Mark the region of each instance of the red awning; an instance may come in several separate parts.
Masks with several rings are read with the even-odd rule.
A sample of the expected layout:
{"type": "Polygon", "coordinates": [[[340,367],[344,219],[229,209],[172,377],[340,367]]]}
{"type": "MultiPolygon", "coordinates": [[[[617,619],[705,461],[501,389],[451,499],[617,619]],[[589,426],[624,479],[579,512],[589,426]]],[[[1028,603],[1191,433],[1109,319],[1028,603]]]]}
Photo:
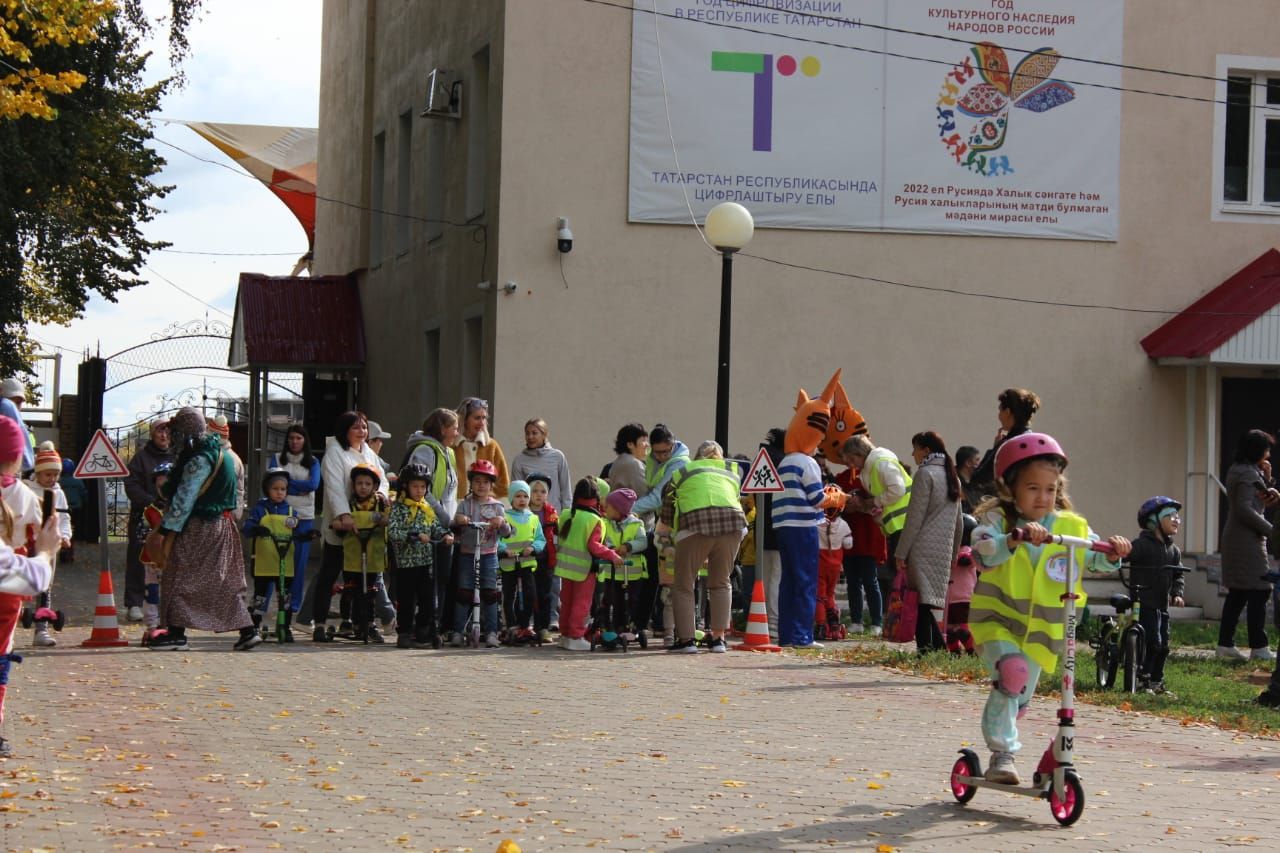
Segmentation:
{"type": "Polygon", "coordinates": [[[236,301],[228,366],[234,370],[261,369],[291,371],[310,369],[354,369],[363,367],[366,355],[362,313],[356,279],[354,275],[310,277],[271,276],[255,273],[241,273],[236,301]]]}
{"type": "Polygon", "coordinates": [[[1154,359],[1184,358],[1189,360],[1206,358],[1263,315],[1280,303],[1280,251],[1270,249],[1144,338],[1141,343],[1148,356],[1154,359]]]}

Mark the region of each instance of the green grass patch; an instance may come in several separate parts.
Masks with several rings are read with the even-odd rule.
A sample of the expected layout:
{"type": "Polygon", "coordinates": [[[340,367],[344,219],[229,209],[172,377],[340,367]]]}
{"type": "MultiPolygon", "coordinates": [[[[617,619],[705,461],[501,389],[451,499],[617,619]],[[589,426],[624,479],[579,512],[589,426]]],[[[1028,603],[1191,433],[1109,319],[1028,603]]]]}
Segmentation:
{"type": "MultiPolygon", "coordinates": [[[[1249,676],[1263,669],[1262,664],[1202,657],[1171,657],[1166,664],[1165,683],[1173,695],[1129,694],[1117,688],[1105,690],[1097,688],[1095,661],[1092,650],[1082,643],[1077,653],[1077,701],[1175,719],[1186,726],[1205,725],[1270,737],[1280,737],[1280,711],[1260,707],[1254,701],[1265,685],[1250,683],[1249,676]]],[[[980,684],[988,682],[986,668],[976,656],[957,657],[941,651],[922,656],[876,641],[858,641],[847,645],[831,646],[820,652],[799,653],[857,665],[877,665],[930,678],[980,684]]],[[[1061,682],[1060,674],[1041,674],[1036,696],[1043,701],[1056,702],[1061,682]]],[[[1269,662],[1264,669],[1269,676],[1269,662]]]]}

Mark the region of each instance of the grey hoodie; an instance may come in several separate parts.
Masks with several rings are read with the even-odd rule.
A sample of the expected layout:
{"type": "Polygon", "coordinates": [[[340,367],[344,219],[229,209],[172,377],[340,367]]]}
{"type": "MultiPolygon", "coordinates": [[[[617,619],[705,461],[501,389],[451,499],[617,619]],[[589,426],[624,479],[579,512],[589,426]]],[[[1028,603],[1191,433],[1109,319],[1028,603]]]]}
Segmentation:
{"type": "Polygon", "coordinates": [[[553,447],[547,442],[542,447],[531,450],[526,448],[510,462],[510,474],[512,480],[527,480],[530,474],[542,474],[550,478],[548,502],[562,511],[570,507],[572,500],[572,482],[567,461],[563,453],[553,447]]]}
{"type": "MultiPolygon", "coordinates": [[[[441,499],[434,498],[432,489],[428,490],[426,500],[435,512],[443,525],[450,526],[457,512],[458,503],[457,474],[452,460],[446,460],[445,469],[446,481],[441,499]]],[[[430,437],[418,430],[406,439],[406,460],[404,464],[415,463],[423,465],[430,474],[435,474],[436,454],[432,445],[427,443],[430,437]]]]}

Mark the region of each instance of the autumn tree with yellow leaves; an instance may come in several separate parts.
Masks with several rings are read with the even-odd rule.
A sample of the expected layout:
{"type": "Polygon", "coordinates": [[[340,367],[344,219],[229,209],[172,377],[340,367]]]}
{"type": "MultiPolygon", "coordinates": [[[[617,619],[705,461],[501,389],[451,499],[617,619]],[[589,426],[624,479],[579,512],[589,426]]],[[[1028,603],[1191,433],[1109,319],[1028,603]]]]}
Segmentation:
{"type": "Polygon", "coordinates": [[[81,71],[69,68],[57,69],[41,68],[32,64],[34,51],[52,44],[65,48],[73,44],[84,44],[96,38],[96,28],[102,20],[116,11],[115,3],[108,0],[89,2],[85,0],[0,0],[0,85],[0,120],[9,120],[27,116],[52,120],[56,113],[48,101],[48,94],[69,94],[83,85],[87,78],[81,71]]]}

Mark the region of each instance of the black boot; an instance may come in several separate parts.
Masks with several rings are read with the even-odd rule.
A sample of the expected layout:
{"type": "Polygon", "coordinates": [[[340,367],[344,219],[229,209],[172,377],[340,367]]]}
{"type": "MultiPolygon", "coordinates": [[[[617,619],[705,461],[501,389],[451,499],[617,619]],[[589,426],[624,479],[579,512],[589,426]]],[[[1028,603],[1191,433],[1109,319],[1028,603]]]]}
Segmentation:
{"type": "MultiPolygon", "coordinates": [[[[247,651],[252,649],[263,641],[256,625],[241,628],[239,638],[233,646],[233,650],[238,651],[247,651]]],[[[260,616],[256,616],[255,620],[260,623],[260,616]]]]}

